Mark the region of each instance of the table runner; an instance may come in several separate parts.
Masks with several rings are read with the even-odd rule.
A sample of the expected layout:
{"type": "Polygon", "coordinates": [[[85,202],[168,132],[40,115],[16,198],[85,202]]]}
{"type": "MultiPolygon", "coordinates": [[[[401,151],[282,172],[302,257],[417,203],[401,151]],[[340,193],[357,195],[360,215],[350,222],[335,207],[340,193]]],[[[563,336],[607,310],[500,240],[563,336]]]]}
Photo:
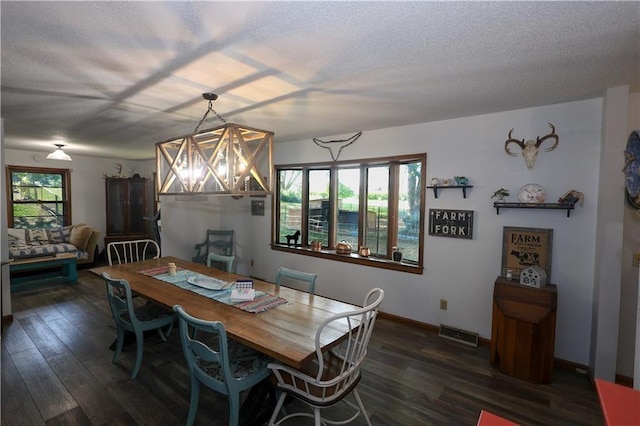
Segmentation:
{"type": "Polygon", "coordinates": [[[284,298],[256,290],[254,300],[250,301],[232,301],[230,296],[233,285],[224,290],[212,290],[204,288],[191,284],[187,281],[187,277],[196,276],[209,277],[203,274],[179,267],[175,276],[170,276],[168,272],[168,266],[164,266],[138,271],[143,274],[194,292],[203,296],[240,309],[247,312],[256,313],[262,312],[288,302],[284,298]]]}

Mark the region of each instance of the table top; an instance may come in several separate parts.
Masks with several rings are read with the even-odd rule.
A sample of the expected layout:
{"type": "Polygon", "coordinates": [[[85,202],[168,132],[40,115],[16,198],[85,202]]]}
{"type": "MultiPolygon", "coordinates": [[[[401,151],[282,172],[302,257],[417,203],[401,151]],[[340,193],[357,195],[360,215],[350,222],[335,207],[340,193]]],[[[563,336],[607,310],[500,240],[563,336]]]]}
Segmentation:
{"type": "MultiPolygon", "coordinates": [[[[321,323],[328,318],[336,314],[350,311],[360,307],[320,296],[254,279],[254,288],[287,299],[286,303],[259,313],[250,313],[138,272],[147,269],[166,266],[172,261],[179,267],[227,281],[249,279],[247,277],[219,270],[203,265],[173,257],[163,257],[139,262],[94,268],[90,271],[99,275],[106,271],[112,278],[128,280],[133,292],[170,309],[178,303],[191,315],[201,319],[222,322],[229,337],[272,357],[280,362],[299,369],[306,360],[315,356],[315,333],[321,323]]],[[[349,330],[349,326],[344,322],[338,322],[323,333],[322,345],[325,350],[339,343],[349,330]]]]}
{"type": "Polygon", "coordinates": [[[640,391],[613,383],[600,379],[595,379],[596,386],[604,416],[607,425],[640,425],[640,391]]]}

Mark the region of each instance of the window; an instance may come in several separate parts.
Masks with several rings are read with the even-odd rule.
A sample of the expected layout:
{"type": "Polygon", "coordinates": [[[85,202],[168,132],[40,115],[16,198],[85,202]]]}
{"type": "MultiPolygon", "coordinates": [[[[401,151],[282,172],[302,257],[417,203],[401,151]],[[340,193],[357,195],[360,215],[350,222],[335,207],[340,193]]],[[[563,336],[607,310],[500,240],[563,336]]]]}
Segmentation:
{"type": "Polygon", "coordinates": [[[58,169],[12,166],[7,166],[8,226],[15,228],[42,228],[63,227],[71,224],[70,169],[58,169]]]}
{"type": "Polygon", "coordinates": [[[413,268],[410,272],[421,273],[423,265],[424,199],[425,187],[426,153],[399,157],[314,164],[276,166],[276,211],[273,247],[279,250],[292,249],[293,240],[286,238],[300,231],[296,253],[329,257],[340,260],[392,269],[406,270],[413,268]],[[348,242],[353,247],[352,256],[337,255],[333,250],[337,242],[348,242]],[[402,252],[402,262],[392,262],[392,252],[395,246],[402,252]],[[313,241],[320,242],[323,249],[319,252],[310,253],[310,246],[313,241]],[[370,257],[358,256],[358,247],[369,247],[370,257]]]}

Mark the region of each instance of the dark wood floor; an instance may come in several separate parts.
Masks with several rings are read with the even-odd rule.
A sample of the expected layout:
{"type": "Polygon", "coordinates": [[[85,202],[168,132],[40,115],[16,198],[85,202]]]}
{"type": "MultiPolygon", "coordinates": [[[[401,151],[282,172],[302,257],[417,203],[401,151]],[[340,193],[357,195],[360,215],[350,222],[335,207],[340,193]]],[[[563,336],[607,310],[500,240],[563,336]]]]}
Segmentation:
{"type": "MultiPolygon", "coordinates": [[[[6,327],[2,336],[1,395],[2,425],[183,425],[188,414],[189,385],[178,336],[174,331],[166,343],[154,336],[145,340],[145,351],[142,367],[136,380],[129,379],[135,353],[130,350],[123,353],[117,366],[111,363],[112,352],[108,349],[116,334],[107,304],[104,283],[85,270],[79,273],[79,283],[13,296],[14,321],[6,327]]],[[[555,370],[553,384],[535,385],[502,374],[489,366],[489,350],[485,347],[474,348],[441,338],[434,333],[381,318],[376,324],[359,388],[374,425],[475,425],[482,408],[524,425],[602,425],[603,420],[596,393],[585,375],[563,370],[555,370]]],[[[228,419],[226,398],[203,388],[196,425],[225,425],[228,419]]],[[[363,425],[363,420],[359,419],[352,424],[363,425]]],[[[294,420],[293,425],[304,424],[294,420]]]]}

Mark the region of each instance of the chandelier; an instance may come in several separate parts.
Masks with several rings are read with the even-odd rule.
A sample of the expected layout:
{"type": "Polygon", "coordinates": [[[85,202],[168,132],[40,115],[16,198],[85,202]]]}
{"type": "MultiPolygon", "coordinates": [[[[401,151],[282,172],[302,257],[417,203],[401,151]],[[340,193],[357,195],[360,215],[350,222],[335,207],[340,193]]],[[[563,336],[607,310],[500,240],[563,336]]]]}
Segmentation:
{"type": "Polygon", "coordinates": [[[270,194],[273,177],[273,161],[272,156],[273,132],[227,122],[213,109],[213,101],[219,97],[212,93],[203,93],[203,98],[209,101],[207,110],[192,134],[156,143],[157,195],[203,194],[204,195],[230,195],[236,197],[247,195],[263,195],[270,194]],[[213,113],[224,124],[207,130],[198,130],[209,114],[213,113]]]}

